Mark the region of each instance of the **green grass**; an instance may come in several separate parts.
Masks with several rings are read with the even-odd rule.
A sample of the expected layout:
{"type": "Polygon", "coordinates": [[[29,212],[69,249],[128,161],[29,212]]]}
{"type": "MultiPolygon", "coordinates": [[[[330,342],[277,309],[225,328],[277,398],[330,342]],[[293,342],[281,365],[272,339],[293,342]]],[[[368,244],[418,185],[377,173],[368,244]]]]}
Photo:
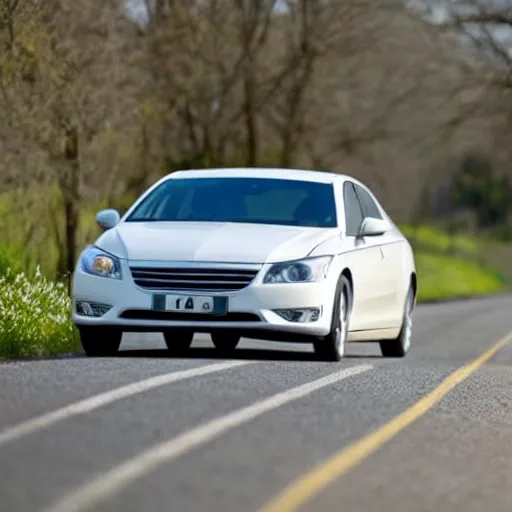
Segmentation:
{"type": "Polygon", "coordinates": [[[508,254],[510,247],[494,242],[467,236],[451,236],[434,227],[422,226],[415,228],[408,226],[401,226],[402,233],[407,236],[414,248],[418,279],[418,302],[458,298],[495,293],[508,290],[512,271],[512,260],[501,254],[508,254]]]}
{"type": "Polygon", "coordinates": [[[477,254],[479,251],[479,242],[473,237],[458,235],[452,236],[434,227],[424,225],[419,227],[403,226],[399,226],[405,236],[407,236],[414,244],[428,247],[433,250],[441,252],[459,252],[471,254],[477,254]]]}
{"type": "Polygon", "coordinates": [[[485,268],[478,264],[456,256],[448,256],[430,253],[420,250],[415,253],[418,281],[418,302],[455,298],[459,298],[499,292],[506,289],[506,284],[501,276],[493,270],[485,268]]]}
{"type": "MultiPolygon", "coordinates": [[[[39,265],[43,275],[53,279],[57,272],[59,252],[59,243],[63,246],[64,234],[64,223],[59,206],[60,201],[58,192],[54,189],[43,189],[36,193],[32,190],[26,191],[11,191],[7,193],[0,194],[0,232],[2,236],[1,243],[8,247],[23,247],[23,251],[17,251],[17,263],[32,274],[39,265]]],[[[78,240],[79,249],[92,242],[99,236],[100,230],[95,222],[95,213],[105,205],[99,204],[85,210],[81,213],[78,240]]]]}

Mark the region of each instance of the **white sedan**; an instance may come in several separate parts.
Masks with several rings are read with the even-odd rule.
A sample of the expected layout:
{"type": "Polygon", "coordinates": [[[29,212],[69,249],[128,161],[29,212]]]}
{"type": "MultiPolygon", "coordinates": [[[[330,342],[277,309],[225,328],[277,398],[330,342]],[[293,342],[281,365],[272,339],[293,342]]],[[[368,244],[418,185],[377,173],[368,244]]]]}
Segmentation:
{"type": "Polygon", "coordinates": [[[370,191],[360,182],[346,175],[315,171],[249,168],[178,171],[165,177],[151,187],[133,204],[122,218],[115,209],[98,212],[97,222],[106,231],[80,255],[73,278],[73,321],[78,326],[84,351],[88,356],[114,355],[119,348],[123,332],[163,332],[168,349],[176,353],[189,349],[195,332],[209,333],[216,348],[227,354],[236,347],[241,337],[291,342],[310,342],[321,359],[337,361],[344,356],[346,342],[378,341],[384,357],[402,357],[408,352],[411,341],[412,316],[417,290],[416,270],[411,246],[370,191]]]}

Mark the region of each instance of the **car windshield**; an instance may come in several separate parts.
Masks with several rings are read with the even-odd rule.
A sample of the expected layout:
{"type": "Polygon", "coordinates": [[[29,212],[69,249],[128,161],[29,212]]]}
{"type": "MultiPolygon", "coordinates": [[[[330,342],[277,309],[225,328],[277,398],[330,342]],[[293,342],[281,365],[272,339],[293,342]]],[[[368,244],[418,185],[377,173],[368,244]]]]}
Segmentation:
{"type": "Polygon", "coordinates": [[[285,179],[249,178],[223,178],[191,178],[171,179],[164,182],[150,193],[127,218],[127,222],[158,221],[162,222],[177,221],[254,223],[326,228],[337,226],[334,192],[331,184],[285,179]]]}

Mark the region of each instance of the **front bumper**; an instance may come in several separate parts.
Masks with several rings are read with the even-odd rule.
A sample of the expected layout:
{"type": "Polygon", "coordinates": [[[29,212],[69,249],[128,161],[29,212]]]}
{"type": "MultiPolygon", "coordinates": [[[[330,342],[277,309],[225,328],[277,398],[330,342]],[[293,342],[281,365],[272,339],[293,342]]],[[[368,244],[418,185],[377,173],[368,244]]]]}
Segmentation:
{"type": "Polygon", "coordinates": [[[73,279],[73,322],[78,326],[114,327],[127,332],[158,332],[166,329],[177,328],[191,329],[195,332],[210,332],[229,329],[238,331],[242,336],[290,341],[301,341],[301,337],[326,335],[330,330],[333,306],[335,286],[327,279],[319,283],[273,284],[262,284],[260,279],[256,278],[251,284],[241,290],[230,292],[200,292],[168,291],[173,295],[192,296],[196,295],[228,297],[228,311],[226,315],[212,315],[197,313],[174,313],[153,310],[153,291],[144,289],[135,284],[129,271],[123,273],[123,280],[118,280],[93,276],[85,273],[78,266],[73,279]],[[316,321],[308,322],[299,322],[284,320],[275,310],[319,307],[321,313],[316,321]],[[100,317],[86,316],[77,312],[77,302],[88,302],[110,306],[109,310],[100,317]]]}

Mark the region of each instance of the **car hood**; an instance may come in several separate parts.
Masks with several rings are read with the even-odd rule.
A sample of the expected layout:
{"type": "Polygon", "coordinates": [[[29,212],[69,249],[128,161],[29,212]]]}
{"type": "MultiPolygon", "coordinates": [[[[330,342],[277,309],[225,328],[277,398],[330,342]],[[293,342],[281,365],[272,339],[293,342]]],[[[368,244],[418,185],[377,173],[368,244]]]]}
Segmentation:
{"type": "Polygon", "coordinates": [[[318,245],[329,238],[337,235],[337,229],[327,229],[240,223],[160,222],[123,222],[116,227],[106,232],[97,240],[96,245],[107,252],[124,259],[154,261],[188,261],[242,263],[260,263],[292,260],[305,257],[318,245]]]}

